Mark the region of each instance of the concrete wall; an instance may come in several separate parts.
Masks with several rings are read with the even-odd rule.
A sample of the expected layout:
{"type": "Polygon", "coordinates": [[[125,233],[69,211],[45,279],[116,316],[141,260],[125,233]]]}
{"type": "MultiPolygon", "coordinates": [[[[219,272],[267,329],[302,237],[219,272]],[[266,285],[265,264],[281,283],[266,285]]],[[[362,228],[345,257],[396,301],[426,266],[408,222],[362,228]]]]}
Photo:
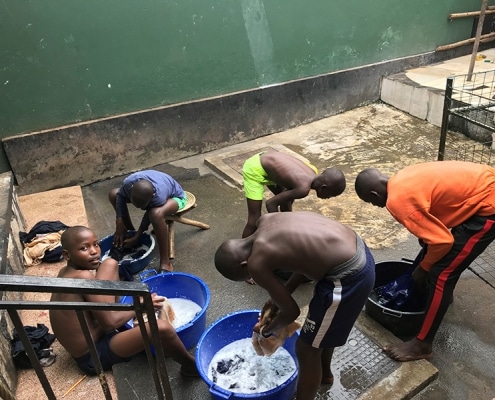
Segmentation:
{"type": "MultiPolygon", "coordinates": [[[[24,267],[22,253],[23,249],[19,237],[19,231],[25,231],[25,223],[18,203],[17,196],[14,185],[14,180],[11,173],[0,174],[0,279],[2,274],[15,274],[20,275],[24,273],[24,267]]],[[[10,339],[14,327],[6,311],[0,309],[0,393],[10,392],[15,393],[15,389],[17,381],[17,371],[13,363],[11,355],[10,339]]],[[[3,300],[20,300],[23,294],[10,292],[8,293],[0,292],[0,298],[3,300]]]]}
{"type": "Polygon", "coordinates": [[[470,49],[462,48],[448,52],[423,54],[334,73],[199,101],[170,106],[63,127],[55,129],[10,137],[3,140],[16,180],[20,195],[72,185],[83,185],[205,152],[273,133],[329,116],[372,102],[379,100],[381,78],[385,75],[396,73],[412,67],[423,65],[463,54],[470,49]]]}
{"type": "MultiPolygon", "coordinates": [[[[448,13],[479,10],[479,0],[459,0],[399,2],[393,0],[309,0],[304,2],[281,0],[230,0],[140,1],[119,0],[72,2],[57,0],[4,0],[0,17],[0,87],[0,138],[128,114],[244,91],[264,92],[265,87],[431,52],[439,45],[451,43],[471,37],[473,18],[448,21],[448,13]]],[[[163,121],[157,139],[159,145],[173,141],[163,135],[169,121],[179,117],[173,116],[163,121]]],[[[5,155],[0,154],[0,172],[10,169],[5,155]]],[[[228,111],[234,114],[250,110],[239,105],[228,111]]],[[[262,131],[245,132],[247,136],[267,132],[268,126],[262,131]]],[[[216,142],[207,136],[194,141],[216,142]]],[[[37,146],[51,146],[53,142],[39,142],[37,146]]],[[[126,133],[136,141],[134,129],[126,133]]],[[[339,82],[331,83],[337,90],[339,82]]],[[[240,129],[229,133],[235,136],[240,129]]]]}

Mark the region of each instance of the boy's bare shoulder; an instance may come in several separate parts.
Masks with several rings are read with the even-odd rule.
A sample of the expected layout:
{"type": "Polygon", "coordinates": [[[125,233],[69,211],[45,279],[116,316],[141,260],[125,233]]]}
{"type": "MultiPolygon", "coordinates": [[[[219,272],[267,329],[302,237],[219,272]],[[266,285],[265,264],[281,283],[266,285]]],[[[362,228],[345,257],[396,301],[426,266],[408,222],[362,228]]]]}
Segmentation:
{"type": "Polygon", "coordinates": [[[82,279],[95,279],[95,276],[93,271],[89,270],[80,270],[67,266],[65,266],[59,271],[58,276],[60,278],[82,279]]]}

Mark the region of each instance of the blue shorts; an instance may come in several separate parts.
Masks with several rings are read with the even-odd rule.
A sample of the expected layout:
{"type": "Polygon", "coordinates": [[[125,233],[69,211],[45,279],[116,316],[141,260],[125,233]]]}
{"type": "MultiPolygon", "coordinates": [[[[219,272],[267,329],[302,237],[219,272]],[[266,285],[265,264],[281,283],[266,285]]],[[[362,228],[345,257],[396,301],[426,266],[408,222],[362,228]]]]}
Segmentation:
{"type": "Polygon", "coordinates": [[[341,279],[334,279],[324,278],[315,284],[313,296],[309,305],[309,311],[300,333],[300,339],[315,348],[325,348],[341,346],[345,344],[355,322],[364,306],[369,294],[373,288],[375,280],[375,262],[371,253],[365,244],[364,249],[366,257],[365,265],[359,270],[341,279]]]}
{"type": "MultiPolygon", "coordinates": [[[[120,332],[113,331],[107,334],[106,334],[99,339],[95,344],[96,349],[102,365],[103,370],[106,371],[111,370],[113,365],[119,363],[128,361],[132,358],[122,358],[116,355],[110,348],[110,344],[111,338],[120,332]]],[[[93,361],[89,352],[84,355],[78,358],[74,358],[77,364],[81,371],[88,375],[98,375],[94,365],[93,361]]]]}

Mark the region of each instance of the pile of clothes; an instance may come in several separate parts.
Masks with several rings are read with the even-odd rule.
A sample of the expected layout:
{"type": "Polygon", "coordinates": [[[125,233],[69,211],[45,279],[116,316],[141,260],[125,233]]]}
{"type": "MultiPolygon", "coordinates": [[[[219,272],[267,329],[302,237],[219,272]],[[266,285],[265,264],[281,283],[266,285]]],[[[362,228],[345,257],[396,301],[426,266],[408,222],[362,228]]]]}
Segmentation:
{"type": "MultiPolygon", "coordinates": [[[[55,360],[56,356],[50,346],[55,341],[55,335],[50,333],[48,327],[43,324],[38,323],[36,327],[32,326],[23,326],[24,330],[27,337],[42,367],[50,366],[55,360]]],[[[28,369],[33,367],[25,350],[24,344],[23,344],[17,331],[14,329],[11,341],[11,353],[15,366],[22,369],[28,369]]]]}
{"type": "Polygon", "coordinates": [[[59,221],[38,221],[28,233],[24,232],[19,232],[19,237],[21,242],[24,246],[23,256],[25,265],[27,267],[37,265],[43,262],[57,262],[63,259],[61,241],[61,235],[69,226],[59,221]]]}

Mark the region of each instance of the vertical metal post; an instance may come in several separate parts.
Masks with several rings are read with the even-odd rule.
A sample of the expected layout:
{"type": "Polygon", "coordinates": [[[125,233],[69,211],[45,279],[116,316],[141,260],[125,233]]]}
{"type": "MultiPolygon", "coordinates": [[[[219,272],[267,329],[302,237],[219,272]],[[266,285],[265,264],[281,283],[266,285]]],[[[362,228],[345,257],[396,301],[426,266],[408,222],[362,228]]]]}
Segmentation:
{"type": "Polygon", "coordinates": [[[101,385],[106,400],[112,400],[112,396],[100,361],[96,347],[84,314],[84,311],[78,310],[76,313],[80,323],[81,328],[87,343],[89,352],[90,354],[101,385]]]}
{"type": "Polygon", "coordinates": [[[440,139],[438,152],[438,156],[437,161],[443,161],[444,157],[448,125],[450,110],[452,101],[453,83],[454,79],[451,77],[447,79],[445,92],[444,97],[444,106],[443,111],[441,128],[440,135],[440,139]]]}
{"type": "MultiPolygon", "coordinates": [[[[144,309],[147,313],[149,329],[151,336],[152,342],[150,342],[147,331],[141,311],[141,308],[136,314],[145,346],[145,350],[150,368],[153,378],[158,396],[158,400],[173,400],[173,395],[166,365],[166,358],[160,338],[156,319],[150,292],[143,296],[142,295],[144,309]],[[153,356],[150,349],[152,343],[153,343],[155,350],[155,359],[153,356]]],[[[136,308],[139,307],[139,297],[134,297],[134,303],[136,308]]]]}

